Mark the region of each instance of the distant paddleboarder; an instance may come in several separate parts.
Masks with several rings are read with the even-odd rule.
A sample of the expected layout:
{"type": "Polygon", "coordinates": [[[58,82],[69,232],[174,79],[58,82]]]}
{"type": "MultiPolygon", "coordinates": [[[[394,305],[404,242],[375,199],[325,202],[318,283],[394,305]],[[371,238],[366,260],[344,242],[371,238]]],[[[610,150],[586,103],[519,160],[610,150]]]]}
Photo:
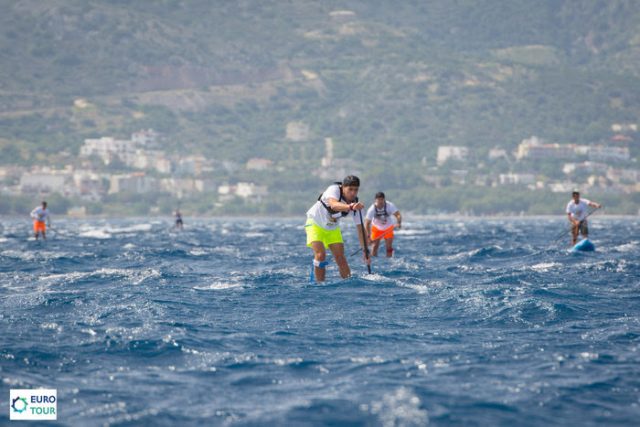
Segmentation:
{"type": "Polygon", "coordinates": [[[43,239],[46,239],[46,230],[47,226],[50,226],[50,219],[49,212],[47,208],[47,201],[42,201],[41,205],[33,209],[30,215],[34,222],[33,221],[34,236],[36,240],[38,239],[40,234],[42,234],[43,239]]]}
{"type": "MultiPolygon", "coordinates": [[[[326,249],[331,250],[342,278],[350,278],[351,272],[344,253],[344,245],[338,221],[346,217],[351,217],[358,230],[361,247],[366,248],[366,235],[363,227],[361,211],[365,205],[358,201],[357,195],[359,190],[360,182],[358,177],[349,174],[341,183],[337,182],[329,186],[318,198],[316,202],[307,212],[307,220],[305,226],[307,238],[307,244],[314,252],[313,268],[315,280],[320,283],[325,280],[327,262],[326,257],[326,249]]],[[[368,255],[368,250],[363,250],[365,262],[370,266],[370,259],[368,255]]]]}
{"type": "Polygon", "coordinates": [[[365,227],[372,244],[372,256],[377,256],[380,241],[384,239],[386,248],[386,257],[393,257],[393,249],[394,227],[400,229],[402,220],[401,213],[392,202],[386,200],[384,192],[378,192],[375,196],[375,200],[366,213],[365,222],[365,227]]]}
{"type": "Polygon", "coordinates": [[[597,209],[601,207],[601,204],[585,199],[581,199],[579,191],[575,190],[572,193],[572,200],[567,204],[566,211],[569,220],[571,224],[572,238],[572,245],[576,244],[578,235],[581,234],[584,238],[588,238],[588,228],[587,217],[590,213],[588,211],[588,207],[592,207],[597,209]]]}
{"type": "Polygon", "coordinates": [[[175,228],[178,229],[182,230],[183,228],[183,222],[182,215],[179,209],[175,211],[175,228]]]}

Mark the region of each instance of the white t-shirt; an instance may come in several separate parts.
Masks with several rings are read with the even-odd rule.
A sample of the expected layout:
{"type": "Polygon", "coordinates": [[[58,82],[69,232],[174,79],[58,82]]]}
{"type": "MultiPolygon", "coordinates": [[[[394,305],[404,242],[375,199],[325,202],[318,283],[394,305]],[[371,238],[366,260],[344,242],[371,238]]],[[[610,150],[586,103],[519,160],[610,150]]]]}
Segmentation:
{"type": "Polygon", "coordinates": [[[566,213],[571,215],[573,219],[580,221],[584,220],[588,214],[588,206],[590,202],[589,200],[581,198],[578,204],[575,203],[573,199],[569,202],[566,209],[566,213]]]}
{"type": "Polygon", "coordinates": [[[397,222],[394,213],[399,212],[395,205],[391,202],[385,200],[385,207],[384,207],[380,209],[376,209],[375,203],[371,205],[366,214],[366,218],[372,221],[373,225],[380,230],[384,230],[392,226],[397,222]],[[386,216],[385,213],[385,209],[386,207],[386,216]]]}
{"type": "MultiPolygon", "coordinates": [[[[332,215],[319,200],[307,211],[307,218],[311,218],[316,225],[327,230],[333,230],[338,228],[340,219],[351,216],[356,225],[361,224],[360,217],[357,211],[349,212],[344,217],[341,212],[332,215]]],[[[329,186],[321,196],[321,200],[329,207],[329,199],[332,198],[336,200],[340,200],[340,187],[336,184],[334,184],[329,186]]],[[[346,203],[343,199],[342,201],[346,203]]]]}
{"type": "Polygon", "coordinates": [[[44,209],[40,206],[33,209],[30,215],[32,218],[38,221],[43,222],[48,218],[49,214],[49,213],[48,209],[44,209]]]}

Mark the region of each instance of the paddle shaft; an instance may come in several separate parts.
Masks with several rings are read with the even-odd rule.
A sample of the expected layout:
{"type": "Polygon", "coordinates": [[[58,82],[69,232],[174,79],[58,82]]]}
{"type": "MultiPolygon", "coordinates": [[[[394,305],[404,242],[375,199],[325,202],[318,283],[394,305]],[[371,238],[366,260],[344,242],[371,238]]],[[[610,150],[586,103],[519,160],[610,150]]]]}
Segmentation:
{"type": "MultiPolygon", "coordinates": [[[[366,234],[364,226],[364,223],[361,210],[358,211],[361,224],[360,223],[361,227],[360,226],[362,237],[362,245],[366,260],[370,260],[369,251],[366,238],[366,234]]],[[[370,261],[367,264],[368,273],[371,274],[371,270],[370,261]]]]}

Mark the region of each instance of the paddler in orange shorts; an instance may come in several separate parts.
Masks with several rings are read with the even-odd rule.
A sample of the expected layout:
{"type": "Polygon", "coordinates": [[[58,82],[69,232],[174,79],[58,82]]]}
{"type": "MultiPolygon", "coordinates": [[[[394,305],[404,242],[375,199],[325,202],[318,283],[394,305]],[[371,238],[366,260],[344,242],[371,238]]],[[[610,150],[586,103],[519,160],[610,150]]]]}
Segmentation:
{"type": "Polygon", "coordinates": [[[382,239],[385,240],[387,258],[393,256],[393,247],[394,229],[396,225],[399,230],[401,227],[402,217],[400,212],[392,202],[386,201],[384,192],[378,192],[375,196],[375,201],[368,210],[365,218],[365,226],[370,237],[372,245],[371,256],[377,256],[379,246],[382,239]]]}
{"type": "Polygon", "coordinates": [[[34,222],[33,226],[34,230],[34,234],[36,241],[38,238],[41,232],[43,239],[46,239],[46,228],[48,224],[50,227],[50,219],[49,212],[47,208],[47,202],[43,201],[41,205],[33,209],[30,215],[34,222]]]}

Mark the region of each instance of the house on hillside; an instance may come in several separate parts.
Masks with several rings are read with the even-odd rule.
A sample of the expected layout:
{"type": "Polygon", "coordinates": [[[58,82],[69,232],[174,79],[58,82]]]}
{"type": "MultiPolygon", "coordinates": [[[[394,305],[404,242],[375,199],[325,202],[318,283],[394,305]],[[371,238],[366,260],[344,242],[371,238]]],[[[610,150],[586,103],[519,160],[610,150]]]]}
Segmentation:
{"type": "Polygon", "coordinates": [[[444,165],[448,161],[452,160],[461,161],[465,161],[469,153],[468,147],[458,146],[439,146],[437,152],[437,165],[440,166],[444,165]]]}

